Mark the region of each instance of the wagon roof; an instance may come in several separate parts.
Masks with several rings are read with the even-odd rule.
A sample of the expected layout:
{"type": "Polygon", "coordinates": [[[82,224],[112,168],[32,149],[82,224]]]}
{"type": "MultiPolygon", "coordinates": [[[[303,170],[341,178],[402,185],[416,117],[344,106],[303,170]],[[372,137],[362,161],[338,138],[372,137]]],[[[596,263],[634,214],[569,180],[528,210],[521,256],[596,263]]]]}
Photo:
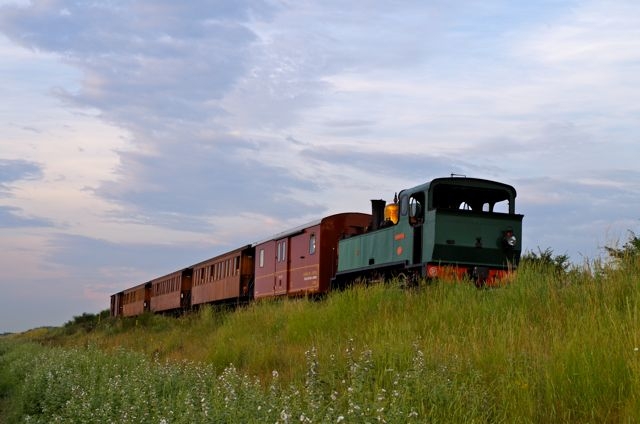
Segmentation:
{"type": "Polygon", "coordinates": [[[252,245],[248,244],[235,249],[228,251],[223,252],[218,254],[218,255],[205,259],[194,264],[187,268],[194,268],[202,265],[222,257],[228,256],[252,247],[252,245]]]}
{"type": "Polygon", "coordinates": [[[280,239],[297,234],[302,232],[306,229],[320,224],[324,221],[341,215],[348,215],[352,214],[367,215],[360,212],[344,212],[331,215],[311,221],[293,228],[287,230],[276,234],[265,239],[253,243],[252,246],[254,247],[264,243],[280,239]]]}

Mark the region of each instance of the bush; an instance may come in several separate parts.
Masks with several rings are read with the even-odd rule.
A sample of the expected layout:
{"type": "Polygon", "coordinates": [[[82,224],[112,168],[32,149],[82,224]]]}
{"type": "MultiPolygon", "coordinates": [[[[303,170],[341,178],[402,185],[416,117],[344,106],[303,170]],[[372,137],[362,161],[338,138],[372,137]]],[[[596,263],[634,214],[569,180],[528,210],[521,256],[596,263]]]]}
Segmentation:
{"type": "Polygon", "coordinates": [[[522,254],[520,262],[521,265],[531,266],[554,270],[558,274],[563,274],[568,271],[571,265],[569,261],[569,256],[566,254],[554,255],[552,248],[547,248],[543,251],[538,246],[538,253],[528,251],[522,254]]]}
{"type": "Polygon", "coordinates": [[[605,248],[609,256],[615,260],[620,261],[628,260],[630,258],[634,258],[640,256],[640,237],[636,235],[633,231],[629,231],[630,235],[628,241],[620,248],[613,246],[606,246],[605,248]]]}

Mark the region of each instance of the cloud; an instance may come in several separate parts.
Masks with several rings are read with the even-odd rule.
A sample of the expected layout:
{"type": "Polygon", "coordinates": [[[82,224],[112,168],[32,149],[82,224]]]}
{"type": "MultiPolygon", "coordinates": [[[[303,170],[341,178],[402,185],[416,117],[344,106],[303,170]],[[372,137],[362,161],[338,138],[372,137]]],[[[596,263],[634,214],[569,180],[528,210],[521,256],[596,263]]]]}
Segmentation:
{"type": "Polygon", "coordinates": [[[22,211],[20,209],[13,207],[8,207],[0,206],[0,228],[32,227],[49,227],[54,224],[48,220],[38,218],[24,217],[20,216],[22,211]]]}
{"type": "MultiPolygon", "coordinates": [[[[0,189],[7,183],[25,179],[31,180],[41,178],[42,174],[42,170],[40,165],[36,163],[24,160],[16,160],[0,159],[0,189]]],[[[5,185],[5,190],[7,189],[5,185]]]]}
{"type": "Polygon", "coordinates": [[[255,16],[269,16],[271,7],[260,1],[241,1],[214,5],[207,2],[178,3],[168,1],[162,2],[82,3],[61,1],[36,1],[27,7],[6,6],[2,8],[0,27],[11,39],[27,47],[56,53],[66,62],[82,70],[83,78],[79,89],[72,92],[62,87],[57,89],[58,96],[73,105],[99,109],[104,119],[137,133],[147,134],[149,127],[158,133],[170,132],[177,127],[203,121],[223,112],[216,103],[245,71],[247,50],[256,37],[246,24],[255,16]]]}
{"type": "Polygon", "coordinates": [[[640,173],[631,170],[626,172],[614,169],[603,171],[596,171],[587,179],[561,179],[548,177],[519,179],[516,183],[519,192],[517,202],[519,211],[525,215],[523,240],[527,241],[527,248],[534,251],[537,246],[543,249],[549,247],[561,250],[556,253],[568,253],[576,262],[581,258],[593,259],[604,255],[604,247],[626,237],[626,231],[635,229],[640,223],[640,173]]]}
{"type": "Polygon", "coordinates": [[[265,215],[277,215],[284,219],[300,213],[308,212],[315,206],[302,203],[291,197],[292,190],[314,190],[313,182],[298,178],[283,164],[270,165],[260,160],[260,145],[247,143],[237,140],[233,145],[199,140],[188,140],[180,143],[157,146],[155,154],[121,153],[121,174],[125,182],[106,182],[95,191],[99,195],[138,210],[156,220],[163,221],[162,214],[178,213],[181,217],[187,215],[194,218],[193,227],[182,221],[173,223],[183,228],[196,227],[212,216],[237,215],[239,211],[256,210],[265,215]]]}

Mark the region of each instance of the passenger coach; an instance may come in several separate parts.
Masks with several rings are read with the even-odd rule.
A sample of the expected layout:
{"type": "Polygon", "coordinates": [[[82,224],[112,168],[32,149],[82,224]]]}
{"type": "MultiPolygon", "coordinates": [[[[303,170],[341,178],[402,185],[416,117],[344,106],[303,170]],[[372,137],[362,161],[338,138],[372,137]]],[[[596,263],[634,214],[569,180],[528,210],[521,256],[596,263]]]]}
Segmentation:
{"type": "Polygon", "coordinates": [[[136,316],[150,310],[151,288],[151,283],[145,283],[125,290],[111,296],[111,316],[136,316]]]}
{"type": "Polygon", "coordinates": [[[254,250],[250,244],[240,248],[204,261],[193,266],[193,286],[191,296],[191,306],[208,303],[229,302],[227,301],[243,302],[252,299],[253,283],[254,250]]]}

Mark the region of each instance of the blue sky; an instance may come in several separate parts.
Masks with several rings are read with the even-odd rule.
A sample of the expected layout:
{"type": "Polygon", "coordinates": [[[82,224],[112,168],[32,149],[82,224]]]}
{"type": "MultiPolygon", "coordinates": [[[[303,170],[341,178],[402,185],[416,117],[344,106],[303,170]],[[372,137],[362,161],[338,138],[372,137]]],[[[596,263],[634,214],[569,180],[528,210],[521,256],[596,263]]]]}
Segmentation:
{"type": "Polygon", "coordinates": [[[603,256],[603,246],[625,241],[629,230],[640,231],[640,3],[633,1],[355,1],[347,3],[334,1],[246,0],[214,2],[132,1],[0,0],[0,247],[0,331],[20,331],[42,325],[60,325],[79,314],[107,309],[111,293],[327,214],[346,211],[369,212],[369,198],[391,199],[396,191],[453,173],[508,182],[518,189],[517,210],[525,215],[523,245],[528,250],[551,248],[578,263],[603,256]]]}

